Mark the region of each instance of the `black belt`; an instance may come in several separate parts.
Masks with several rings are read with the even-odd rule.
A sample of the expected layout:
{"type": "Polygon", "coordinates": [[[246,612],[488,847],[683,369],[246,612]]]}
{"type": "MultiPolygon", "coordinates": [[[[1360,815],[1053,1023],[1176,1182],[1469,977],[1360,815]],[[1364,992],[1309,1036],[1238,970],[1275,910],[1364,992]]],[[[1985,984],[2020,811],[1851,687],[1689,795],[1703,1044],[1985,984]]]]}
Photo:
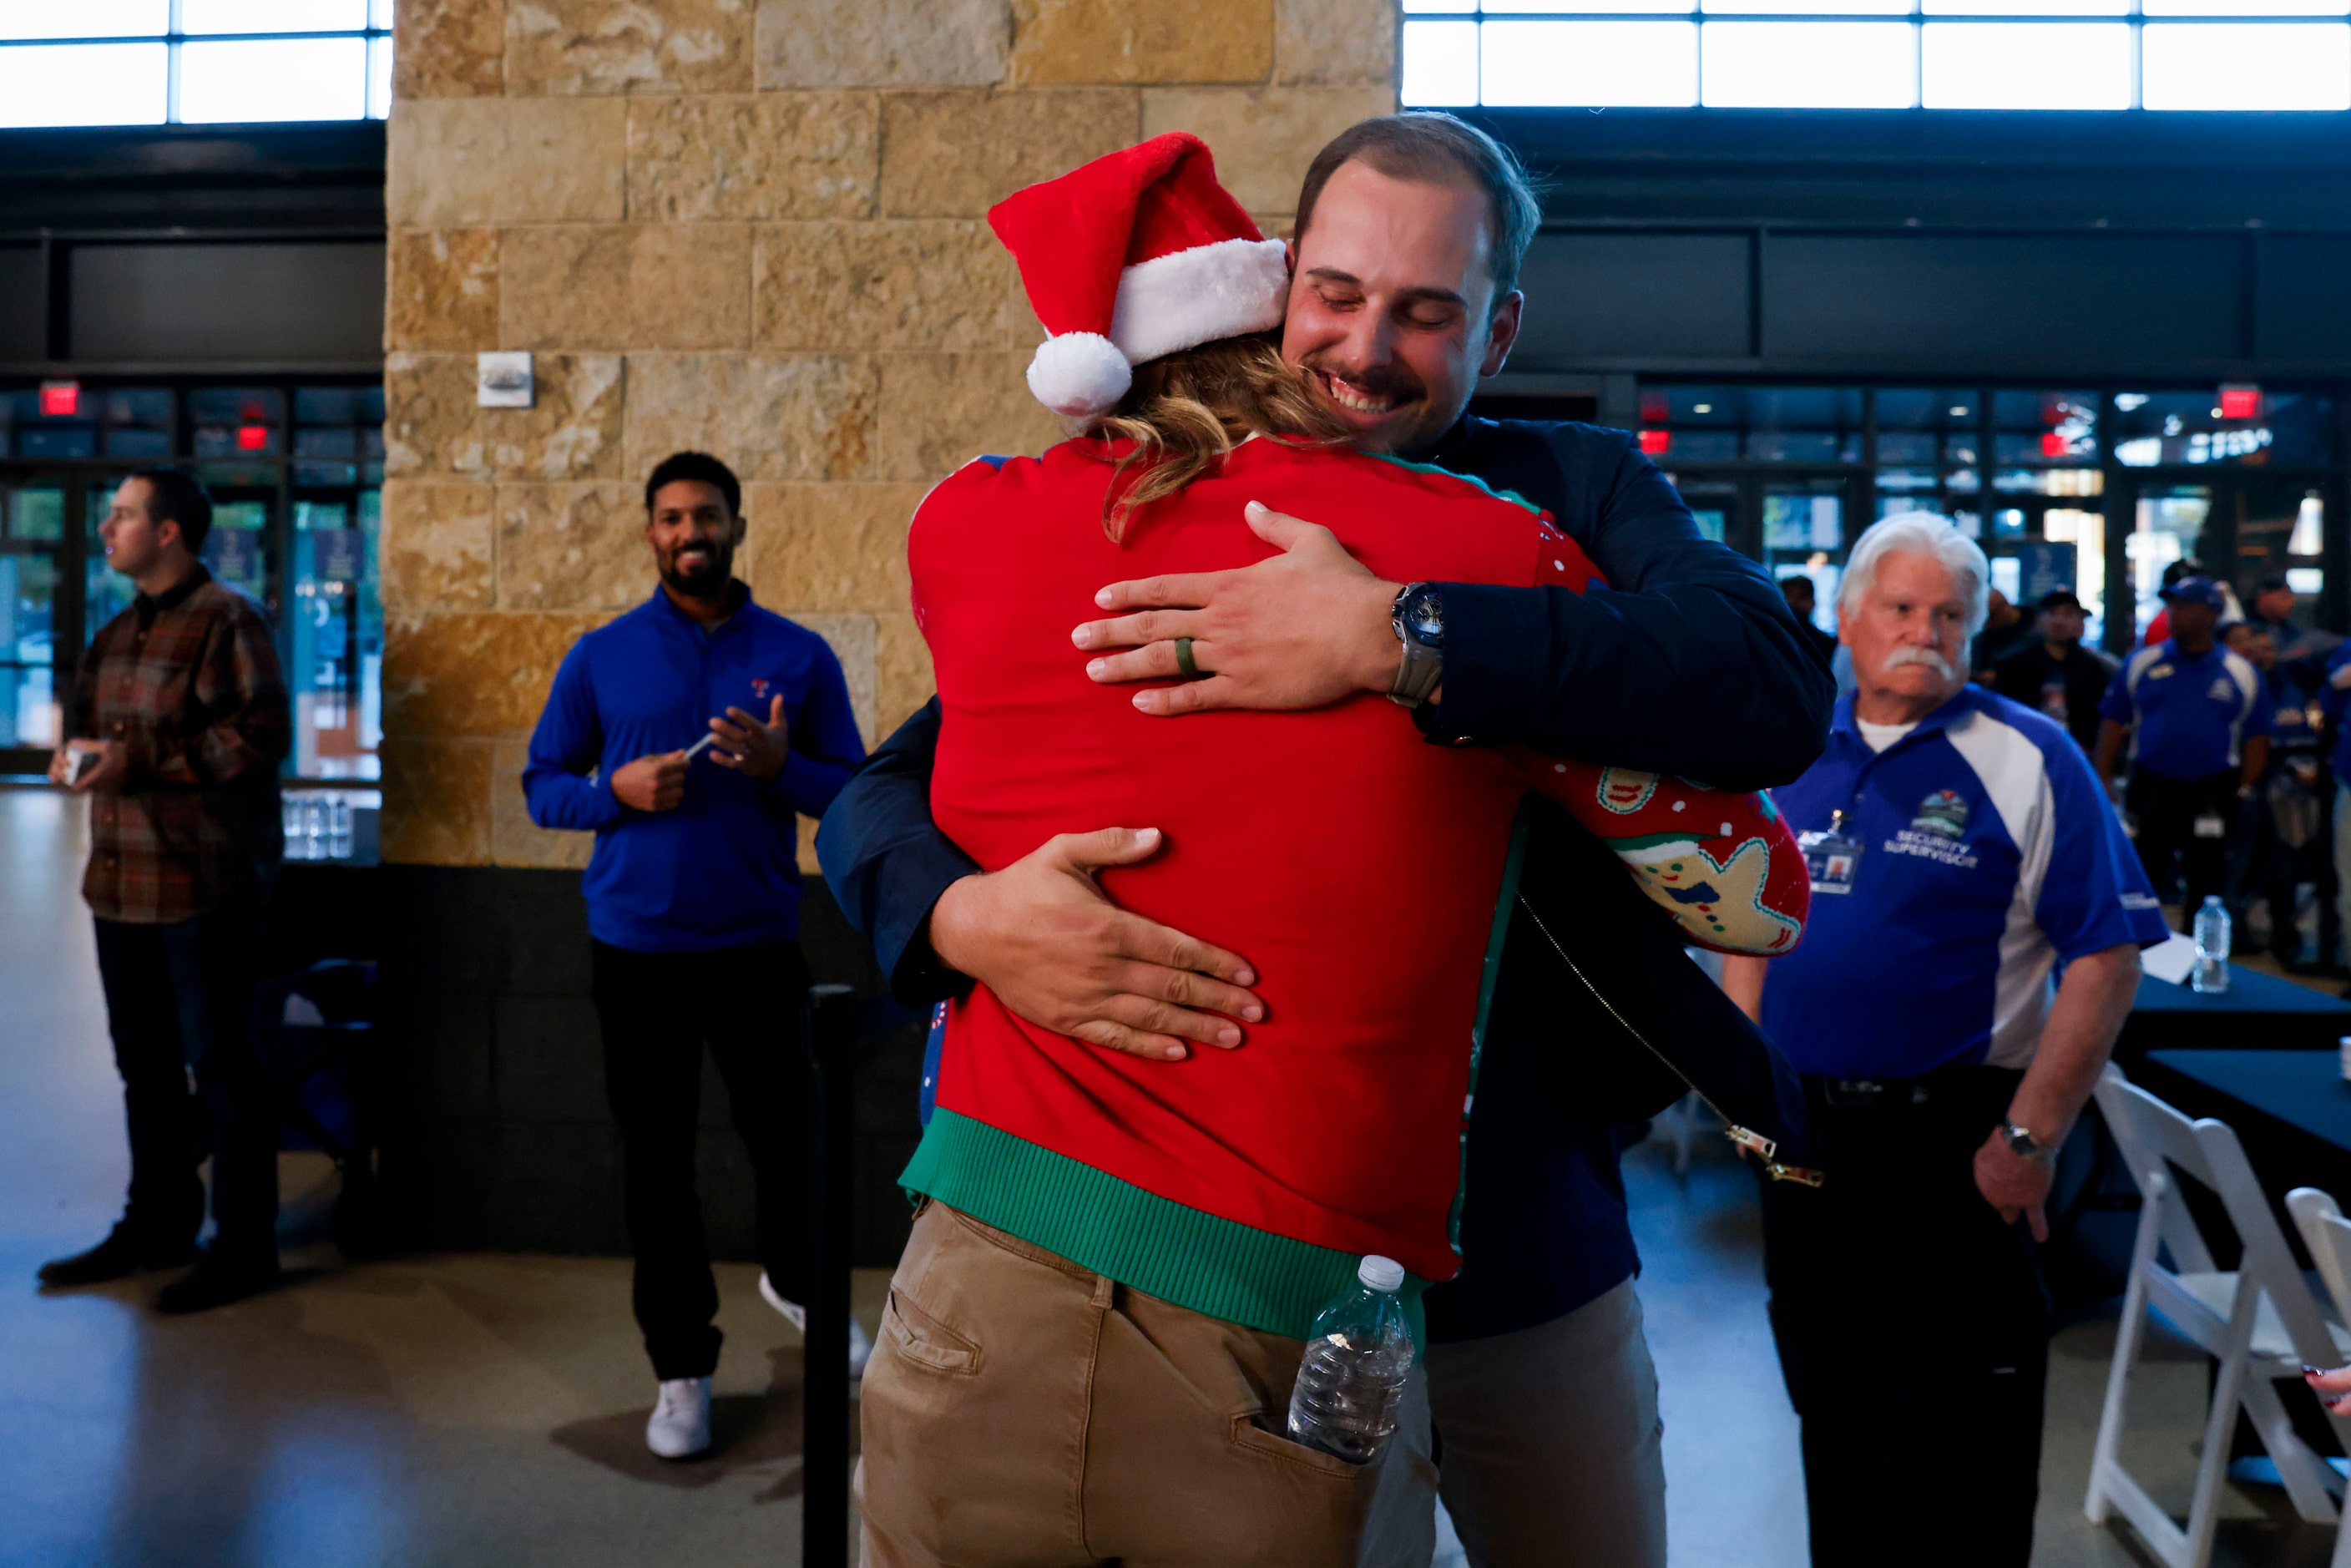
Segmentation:
{"type": "Polygon", "coordinates": [[[1978,1063],[1942,1068],[1918,1077],[1876,1079],[1835,1079],[1809,1074],[1802,1075],[1807,1090],[1829,1106],[1891,1109],[1925,1105],[1960,1091],[1972,1091],[1984,1082],[1982,1075],[1990,1071],[2022,1076],[2018,1070],[1998,1069],[1978,1063]]]}

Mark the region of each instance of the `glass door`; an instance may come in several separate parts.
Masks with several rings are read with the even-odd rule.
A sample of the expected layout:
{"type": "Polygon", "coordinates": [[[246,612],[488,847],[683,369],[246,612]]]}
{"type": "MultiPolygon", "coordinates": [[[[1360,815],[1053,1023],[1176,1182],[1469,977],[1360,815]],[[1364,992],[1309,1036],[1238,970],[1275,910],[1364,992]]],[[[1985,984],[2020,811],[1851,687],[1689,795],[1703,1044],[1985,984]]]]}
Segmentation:
{"type": "Polygon", "coordinates": [[[0,770],[26,773],[43,770],[61,732],[60,701],[71,678],[76,645],[60,634],[68,631],[73,613],[65,566],[68,487],[61,478],[35,476],[19,479],[0,479],[0,770]],[[60,670],[59,648],[67,650],[60,670]]]}
{"type": "Polygon", "coordinates": [[[1775,475],[1754,483],[1755,507],[1761,523],[1761,559],[1775,580],[1805,576],[1814,584],[1814,622],[1823,631],[1836,631],[1836,604],[1847,548],[1859,530],[1852,525],[1858,514],[1855,478],[1845,475],[1775,475]]]}

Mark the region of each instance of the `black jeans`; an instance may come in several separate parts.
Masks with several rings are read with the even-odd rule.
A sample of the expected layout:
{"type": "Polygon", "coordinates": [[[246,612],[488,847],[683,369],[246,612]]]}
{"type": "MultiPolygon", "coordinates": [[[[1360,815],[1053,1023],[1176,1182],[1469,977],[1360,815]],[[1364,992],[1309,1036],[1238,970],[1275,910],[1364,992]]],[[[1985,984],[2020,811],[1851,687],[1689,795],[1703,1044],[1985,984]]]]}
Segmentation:
{"type": "Polygon", "coordinates": [[[625,1207],[634,1261],[632,1304],[659,1379],[708,1376],[716,1365],[722,1336],[713,1322],[718,1303],[695,1183],[695,1150],[704,1050],[706,1044],[725,1082],[731,1115],[754,1169],[758,1257],[778,1291],[805,1303],[808,1260],[805,1124],[810,1077],[798,1027],[810,977],[798,944],[785,943],[695,953],[645,954],[597,942],[592,948],[592,983],[604,1048],[607,1092],[623,1143],[625,1207]]]}
{"type": "Polygon", "coordinates": [[[248,895],[192,919],[156,925],[95,919],[98,957],[118,1068],[122,1079],[132,1169],[125,1223],[146,1238],[162,1245],[193,1239],[204,1218],[204,1193],[195,1170],[208,1142],[213,1162],[211,1196],[216,1249],[225,1255],[274,1259],[277,1188],[276,1120],[271,1092],[254,1051],[252,1021],[261,935],[260,897],[248,895]]]}
{"type": "Polygon", "coordinates": [[[1807,1077],[1808,1149],[1826,1180],[1819,1189],[1766,1182],[1762,1206],[1771,1321],[1789,1394],[1799,1415],[1814,1568],[1878,1568],[1890,1560],[1983,1568],[2026,1568],[2032,1552],[2050,1313],[2026,1225],[2004,1225],[1973,1183],[1972,1155],[2004,1114],[2021,1073],[1977,1067],[1947,1071],[1868,1097],[1807,1077]]]}
{"type": "Polygon", "coordinates": [[[2137,821],[2136,848],[2158,897],[2168,903],[2183,877],[2185,883],[2180,915],[2183,931],[2192,932],[2192,921],[2205,896],[2227,893],[2229,851],[2238,833],[2243,808],[2236,794],[2241,774],[2235,768],[2194,779],[2174,779],[2135,767],[2126,792],[2126,803],[2137,821]],[[2199,836],[2194,830],[2197,819],[2215,816],[2222,823],[2222,837],[2199,836]]]}

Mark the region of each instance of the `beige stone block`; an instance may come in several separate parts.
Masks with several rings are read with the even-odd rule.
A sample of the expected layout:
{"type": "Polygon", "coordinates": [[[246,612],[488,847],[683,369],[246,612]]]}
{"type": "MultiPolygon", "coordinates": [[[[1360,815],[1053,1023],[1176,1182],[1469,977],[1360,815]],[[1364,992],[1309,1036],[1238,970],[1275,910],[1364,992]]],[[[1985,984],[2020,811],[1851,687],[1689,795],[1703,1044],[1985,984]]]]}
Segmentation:
{"type": "Polygon", "coordinates": [[[518,95],[713,92],[745,91],[751,87],[754,0],[508,0],[505,31],[507,90],[518,95]]]}
{"type": "Polygon", "coordinates": [[[935,679],[927,646],[910,612],[877,616],[877,653],[881,732],[885,737],[927,702],[935,692],[935,679]]]}
{"type": "Polygon", "coordinates": [[[810,612],[789,608],[780,612],[823,639],[839,662],[862,738],[869,750],[875,744],[878,705],[877,623],[872,615],[810,612]]]}
{"type": "Polygon", "coordinates": [[[654,568],[644,537],[645,517],[640,489],[623,481],[561,484],[500,484],[496,494],[496,552],[498,608],[508,610],[621,610],[631,607],[649,594],[654,568]]]}
{"type": "Polygon", "coordinates": [[[496,347],[499,304],[498,235],[491,229],[397,230],[388,238],[386,342],[387,349],[473,350],[496,347]]]}
{"type": "Polygon", "coordinates": [[[907,527],[928,487],[918,484],[759,484],[747,491],[747,538],[739,570],[761,602],[773,606],[789,605],[818,613],[905,614],[910,607],[905,552],[907,527]]]}
{"type": "Polygon", "coordinates": [[[1016,275],[1011,261],[982,222],[965,220],[884,220],[867,223],[814,223],[764,225],[758,231],[754,257],[755,344],[766,350],[815,350],[975,349],[1000,346],[1006,331],[1007,280],[1016,275]]]}
{"type": "Polygon", "coordinates": [[[388,614],[410,618],[431,611],[486,610],[493,605],[493,486],[484,482],[392,479],[383,487],[379,559],[382,597],[388,614]]]}
{"type": "Polygon", "coordinates": [[[475,405],[475,362],[471,355],[394,353],[386,356],[386,469],[392,476],[555,480],[620,477],[622,421],[622,360],[617,355],[536,354],[536,403],[529,409],[482,409],[475,405]]]}
{"type": "Polygon", "coordinates": [[[627,104],[612,98],[429,99],[394,104],[389,134],[386,206],[394,226],[459,226],[489,224],[619,221],[623,215],[627,104]]]}
{"type": "Polygon", "coordinates": [[[880,101],[869,92],[790,92],[635,99],[630,104],[628,124],[628,211],[632,219],[667,222],[747,219],[852,218],[872,215],[880,175],[880,101]]]}
{"type": "Polygon", "coordinates": [[[1395,89],[1402,11],[1395,0],[1275,0],[1273,81],[1278,85],[1374,85],[1395,89]]]}
{"type": "Polygon", "coordinates": [[[935,481],[982,454],[1036,455],[1064,437],[1061,420],[1030,394],[1024,379],[1031,350],[964,354],[896,354],[881,356],[880,473],[891,479],[935,481]]]}
{"type": "Polygon", "coordinates": [[[878,373],[871,357],[814,355],[652,354],[631,356],[625,472],[641,476],[664,457],[679,450],[702,450],[717,456],[745,480],[867,478],[872,467],[878,373]]]}
{"type": "Polygon", "coordinates": [[[503,91],[504,0],[399,0],[394,18],[392,92],[396,99],[451,97],[496,96],[503,91]]]}
{"type": "Polygon", "coordinates": [[[882,212],[893,217],[978,216],[1010,193],[1135,142],[1140,118],[1138,99],[1132,89],[1112,88],[1019,91],[969,90],[893,94],[883,100],[882,212]]]}
{"type": "Polygon", "coordinates": [[[386,622],[383,672],[383,724],[386,736],[493,737],[534,727],[557,666],[578,638],[611,618],[607,614],[459,612],[386,622]]]}
{"type": "Polygon", "coordinates": [[[760,0],[757,24],[757,82],[759,89],[988,86],[1004,79],[1012,37],[1012,9],[1009,0],[760,0]]]}
{"type": "Polygon", "coordinates": [[[379,829],[381,859],[394,864],[479,865],[490,862],[494,744],[485,740],[431,739],[387,735],[381,745],[383,802],[379,829]]]}
{"type": "Polygon", "coordinates": [[[489,783],[490,860],[496,865],[556,869],[585,868],[596,844],[594,832],[543,830],[530,821],[520,777],[528,760],[528,737],[517,735],[492,741],[492,761],[489,783]]]}
{"type": "Polygon", "coordinates": [[[509,349],[695,349],[747,347],[750,334],[750,228],[740,224],[670,224],[613,226],[544,225],[505,231],[500,250],[500,336],[509,349]]]}
{"type": "Polygon", "coordinates": [[[1396,105],[1392,89],[1361,87],[1263,89],[1169,89],[1144,92],[1143,132],[1146,138],[1173,131],[1191,131],[1215,151],[1219,178],[1246,208],[1279,213],[1294,211],[1300,184],[1313,156],[1333,137],[1359,120],[1393,112],[1396,105]]]}
{"type": "Polygon", "coordinates": [[[1015,23],[1009,77],[1017,86],[1093,83],[1247,83],[1266,81],[1273,64],[1273,0],[1014,0],[1015,23]]]}

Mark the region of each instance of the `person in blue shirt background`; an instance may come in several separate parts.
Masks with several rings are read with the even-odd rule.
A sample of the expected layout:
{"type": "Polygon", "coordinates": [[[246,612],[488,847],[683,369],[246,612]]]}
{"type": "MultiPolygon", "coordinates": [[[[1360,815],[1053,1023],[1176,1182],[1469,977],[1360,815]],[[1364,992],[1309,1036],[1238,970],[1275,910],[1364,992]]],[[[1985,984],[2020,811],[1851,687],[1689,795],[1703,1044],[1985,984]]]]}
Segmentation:
{"type": "Polygon", "coordinates": [[[2215,632],[2226,603],[2221,589],[2209,578],[2186,577],[2167,589],[2171,636],[2132,652],[2101,701],[2096,768],[2111,793],[2125,737],[2132,771],[2122,802],[2136,819],[2137,854],[2158,894],[2168,899],[2185,878],[2179,915],[2185,931],[2206,896],[2225,893],[2229,847],[2267,761],[2273,707],[2259,674],[2246,660],[2217,645],[2215,632]]]}
{"type": "MultiPolygon", "coordinates": [[[[2335,650],[2325,665],[2318,694],[2326,734],[2332,737],[2329,759],[2335,782],[2332,808],[2332,837],[2338,927],[2351,932],[2351,727],[2346,727],[2346,706],[2351,706],[2351,643],[2346,643],[2335,650]]],[[[2351,1000],[2351,986],[2343,994],[2351,1000]]]]}
{"type": "Polygon", "coordinates": [[[1877,523],[1855,544],[1840,591],[1840,637],[1852,654],[1857,689],[1838,703],[1823,758],[1774,798],[1805,848],[1814,893],[1804,943],[1783,958],[1728,958],[1722,984],[1775,1042],[1805,1084],[1808,1162],[1825,1176],[1819,1188],[1766,1183],[1762,1196],[1771,1318],[1786,1383],[1801,1424],[1813,1563],[1819,1568],[1877,1568],[1893,1539],[1934,1539],[1935,1561],[2026,1568],[2038,1480],[2050,1314],[2035,1257],[2055,1153],[2092,1092],[2137,992],[2139,948],[2166,937],[2158,905],[2080,747],[2050,718],[1967,682],[1969,638],[1982,623],[1989,567],[1980,549],[1942,518],[1910,513],[1877,523]]]}
{"type": "Polygon", "coordinates": [[[798,1326],[804,1326],[806,1247],[803,1157],[799,1138],[808,1086],[805,1062],[786,1026],[810,978],[799,946],[798,816],[821,816],[864,754],[842,673],[831,649],[817,634],[755,604],[730,568],[745,530],[737,479],[718,459],[689,451],[664,459],[645,481],[646,536],[661,581],[646,603],[580,639],[562,661],[532,740],[522,782],[533,821],[545,828],[595,831],[597,843],[584,878],[608,1096],[622,1138],[626,1214],[634,1258],[633,1306],[661,1388],[646,1437],[654,1454],[678,1459],[708,1448],[711,1376],[718,1356],[717,1303],[695,1184],[695,1146],[705,1046],[716,1062],[754,1169],[762,1294],[798,1326]]]}
{"type": "Polygon", "coordinates": [[[2259,622],[2240,622],[2221,628],[2222,644],[2256,668],[2273,705],[2273,726],[2268,766],[2247,809],[2244,858],[2234,866],[2231,903],[2247,903],[2257,896],[2268,904],[2270,953],[2282,967],[2295,973],[2342,973],[2336,955],[2339,936],[2328,820],[2333,797],[2325,758],[2323,660],[2281,660],[2273,631],[2259,622]],[[2306,882],[2314,885],[2319,909],[2317,957],[2305,963],[2297,916],[2299,886],[2306,882]]]}

